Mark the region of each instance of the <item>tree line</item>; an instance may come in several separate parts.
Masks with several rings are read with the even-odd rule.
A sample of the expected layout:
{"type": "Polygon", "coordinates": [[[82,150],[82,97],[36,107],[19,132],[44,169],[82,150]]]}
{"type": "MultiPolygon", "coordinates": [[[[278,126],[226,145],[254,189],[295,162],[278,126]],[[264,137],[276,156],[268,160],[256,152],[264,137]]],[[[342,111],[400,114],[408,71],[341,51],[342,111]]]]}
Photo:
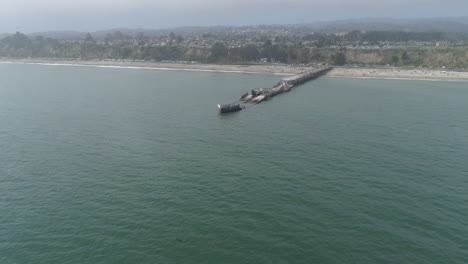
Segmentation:
{"type": "Polygon", "coordinates": [[[317,47],[322,47],[347,44],[360,44],[367,43],[373,45],[377,45],[383,42],[397,43],[418,42],[440,42],[444,41],[449,42],[468,42],[468,35],[464,34],[452,34],[434,31],[432,32],[416,32],[394,31],[370,31],[366,32],[355,30],[342,35],[320,33],[308,34],[301,38],[305,41],[314,41],[317,47]]]}
{"type": "MultiPolygon", "coordinates": [[[[197,61],[203,63],[231,63],[274,62],[295,64],[326,63],[335,65],[356,64],[379,64],[401,66],[410,66],[448,64],[455,60],[454,65],[466,65],[467,47],[448,47],[441,49],[434,49],[429,54],[438,53],[444,56],[433,56],[441,62],[426,60],[428,53],[427,49],[415,47],[411,52],[407,52],[408,48],[400,48],[376,50],[366,50],[339,48],[326,48],[326,45],[342,40],[343,36],[332,35],[326,40],[325,35],[317,34],[306,39],[323,42],[324,48],[301,45],[288,45],[281,43],[277,44],[278,39],[265,39],[260,44],[235,47],[229,47],[222,42],[217,42],[209,48],[193,48],[178,44],[182,41],[176,34],[170,34],[168,45],[147,45],[147,39],[143,34],[139,35],[136,41],[128,41],[130,37],[119,33],[109,35],[102,41],[96,41],[91,34],[86,34],[82,41],[60,40],[38,36],[30,38],[24,34],[18,32],[0,40],[0,57],[30,58],[52,58],[71,59],[100,60],[106,59],[127,60],[160,61],[168,60],[173,61],[197,61]]],[[[368,34],[363,37],[362,32],[349,32],[345,38],[360,41],[371,38],[376,33],[368,34]]],[[[392,38],[400,38],[396,32],[395,35],[386,35],[392,38]]],[[[437,33],[433,37],[437,37],[437,33]]]]}
{"type": "Polygon", "coordinates": [[[16,34],[3,38],[0,42],[0,57],[18,57],[92,59],[121,59],[158,61],[165,60],[185,60],[215,63],[246,62],[250,62],[259,60],[263,58],[270,62],[293,63],[304,63],[309,62],[308,57],[304,55],[302,50],[284,45],[273,45],[268,39],[263,46],[248,45],[241,47],[229,48],[222,42],[216,42],[210,49],[196,48],[190,48],[177,44],[181,41],[179,36],[170,36],[171,40],[168,45],[160,46],[145,45],[145,41],[137,42],[118,42],[111,45],[107,44],[107,42],[123,39],[125,37],[117,35],[105,39],[105,44],[98,44],[90,34],[87,34],[82,41],[60,41],[55,39],[38,36],[30,38],[24,34],[17,32],[16,34]]]}

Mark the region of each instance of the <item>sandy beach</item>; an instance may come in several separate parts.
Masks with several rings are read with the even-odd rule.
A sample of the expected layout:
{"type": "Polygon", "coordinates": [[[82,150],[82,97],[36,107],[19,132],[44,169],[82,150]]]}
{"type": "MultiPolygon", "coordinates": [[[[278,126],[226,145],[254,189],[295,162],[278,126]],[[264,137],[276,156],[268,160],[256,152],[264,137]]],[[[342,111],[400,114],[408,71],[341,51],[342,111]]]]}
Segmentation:
{"type": "Polygon", "coordinates": [[[337,67],[328,73],[329,76],[341,77],[364,78],[396,79],[425,80],[453,80],[468,81],[468,72],[456,71],[451,71],[436,69],[432,69],[416,68],[412,69],[402,68],[343,68],[337,67]]]}
{"type": "MultiPolygon", "coordinates": [[[[107,60],[97,60],[93,61],[81,60],[40,59],[8,59],[2,58],[0,63],[16,63],[35,64],[58,65],[109,67],[138,68],[177,70],[204,71],[236,72],[255,73],[269,73],[290,75],[300,73],[309,69],[311,67],[291,65],[273,64],[229,65],[189,63],[144,62],[107,60]]],[[[365,78],[401,79],[426,80],[453,80],[468,81],[468,71],[453,71],[438,69],[414,68],[399,68],[395,67],[377,68],[358,68],[336,67],[326,75],[336,77],[365,78]]]]}

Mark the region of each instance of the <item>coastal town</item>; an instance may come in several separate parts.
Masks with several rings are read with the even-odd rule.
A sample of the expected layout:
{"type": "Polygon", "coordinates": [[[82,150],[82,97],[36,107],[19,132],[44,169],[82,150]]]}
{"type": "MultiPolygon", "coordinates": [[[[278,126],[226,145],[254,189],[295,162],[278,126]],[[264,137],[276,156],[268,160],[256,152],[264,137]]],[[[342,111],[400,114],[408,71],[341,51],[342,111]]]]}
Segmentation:
{"type": "Polygon", "coordinates": [[[119,62],[164,62],[191,64],[198,63],[239,64],[277,63],[286,64],[354,66],[405,66],[463,70],[468,66],[468,34],[460,32],[424,31],[382,30],[347,29],[338,27],[317,29],[303,25],[269,25],[271,26],[210,27],[178,28],[163,30],[120,29],[92,32],[48,32],[24,34],[20,32],[0,35],[0,58],[35,58],[114,61],[119,62]]]}
{"type": "MultiPolygon", "coordinates": [[[[441,32],[432,31],[428,32],[384,31],[373,31],[357,30],[337,32],[317,31],[304,26],[266,26],[224,27],[214,27],[194,29],[190,28],[157,31],[147,30],[118,30],[106,32],[84,33],[66,36],[57,35],[58,43],[85,43],[91,41],[95,41],[97,45],[103,46],[128,44],[129,45],[158,46],[180,46],[190,48],[198,48],[207,49],[220,42],[230,49],[234,48],[251,47],[261,48],[267,45],[283,45],[289,47],[302,47],[364,49],[375,49],[401,47],[426,46],[468,46],[468,36],[460,34],[449,36],[441,32]]],[[[41,39],[40,32],[32,35],[41,39]]]]}

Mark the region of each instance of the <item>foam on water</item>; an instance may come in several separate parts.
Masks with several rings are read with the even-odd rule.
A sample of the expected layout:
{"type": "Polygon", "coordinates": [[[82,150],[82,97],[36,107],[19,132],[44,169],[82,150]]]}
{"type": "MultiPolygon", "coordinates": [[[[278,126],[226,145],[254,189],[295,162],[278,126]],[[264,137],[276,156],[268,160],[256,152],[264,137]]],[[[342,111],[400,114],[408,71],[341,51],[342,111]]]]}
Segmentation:
{"type": "MultiPolygon", "coordinates": [[[[155,67],[133,66],[104,65],[94,64],[86,64],[64,63],[51,63],[29,62],[14,62],[2,61],[0,64],[19,64],[32,65],[55,66],[59,66],[82,67],[87,67],[104,68],[127,69],[151,70],[177,71],[182,71],[205,72],[210,72],[233,73],[237,73],[258,74],[264,74],[264,72],[246,71],[224,70],[199,69],[183,68],[177,68],[155,67]]],[[[280,75],[289,76],[294,74],[282,73],[270,73],[276,75],[280,75]]]]}

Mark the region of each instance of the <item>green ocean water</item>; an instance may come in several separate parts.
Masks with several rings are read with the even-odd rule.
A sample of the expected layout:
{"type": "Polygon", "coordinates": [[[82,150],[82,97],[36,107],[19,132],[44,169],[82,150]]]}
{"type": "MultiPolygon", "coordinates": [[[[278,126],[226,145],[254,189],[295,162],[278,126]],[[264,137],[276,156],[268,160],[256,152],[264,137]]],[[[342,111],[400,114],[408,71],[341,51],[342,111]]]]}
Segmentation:
{"type": "Polygon", "coordinates": [[[235,114],[218,115],[215,104],[232,102],[250,88],[270,87],[283,77],[276,75],[30,65],[0,64],[0,263],[373,263],[468,263],[468,83],[390,80],[370,80],[324,77],[299,87],[289,93],[235,114]]]}

